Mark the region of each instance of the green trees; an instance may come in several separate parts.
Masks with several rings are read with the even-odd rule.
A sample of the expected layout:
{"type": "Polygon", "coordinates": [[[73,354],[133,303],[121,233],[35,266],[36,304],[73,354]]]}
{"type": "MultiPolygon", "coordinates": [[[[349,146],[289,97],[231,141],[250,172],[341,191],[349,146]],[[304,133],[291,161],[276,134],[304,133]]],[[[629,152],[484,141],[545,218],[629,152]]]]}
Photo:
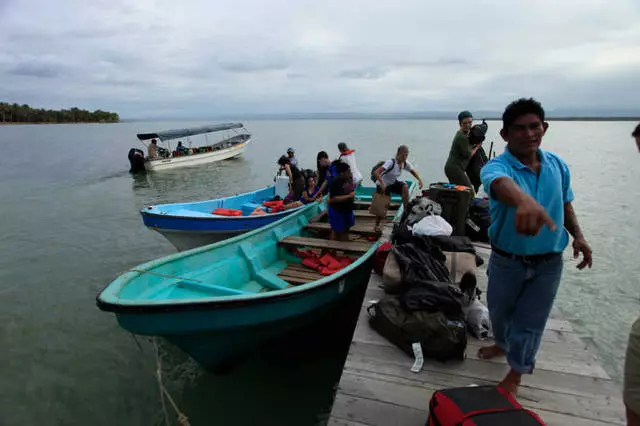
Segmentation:
{"type": "Polygon", "coordinates": [[[103,111],[98,109],[92,112],[74,107],[69,110],[49,110],[33,108],[26,104],[20,105],[16,103],[11,104],[0,102],[0,123],[66,123],[93,122],[110,123],[119,122],[119,117],[117,113],[103,111]]]}

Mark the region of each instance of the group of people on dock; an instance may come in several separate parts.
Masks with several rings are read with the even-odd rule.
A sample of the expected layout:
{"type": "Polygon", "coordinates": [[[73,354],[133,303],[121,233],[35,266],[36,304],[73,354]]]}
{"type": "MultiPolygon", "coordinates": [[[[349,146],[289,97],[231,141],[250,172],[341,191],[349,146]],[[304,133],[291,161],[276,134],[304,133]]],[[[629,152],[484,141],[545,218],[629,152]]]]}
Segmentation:
{"type": "MultiPolygon", "coordinates": [[[[346,143],[342,142],[338,144],[339,156],[332,162],[327,152],[323,151],[318,152],[316,170],[306,174],[298,165],[298,160],[295,156],[295,151],[292,147],[287,150],[287,154],[282,156],[278,159],[279,173],[285,173],[289,178],[289,193],[285,199],[285,206],[289,208],[321,200],[323,196],[328,196],[328,216],[332,231],[331,238],[337,240],[346,241],[349,237],[349,229],[355,224],[354,203],[357,187],[362,184],[363,176],[357,165],[354,149],[350,149],[346,143]]],[[[409,149],[406,145],[400,145],[394,157],[380,163],[379,167],[374,170],[377,192],[389,195],[394,194],[401,195],[405,206],[409,204],[409,192],[407,183],[399,179],[404,171],[411,173],[418,181],[421,189],[423,185],[421,177],[408,161],[409,149]]]]}

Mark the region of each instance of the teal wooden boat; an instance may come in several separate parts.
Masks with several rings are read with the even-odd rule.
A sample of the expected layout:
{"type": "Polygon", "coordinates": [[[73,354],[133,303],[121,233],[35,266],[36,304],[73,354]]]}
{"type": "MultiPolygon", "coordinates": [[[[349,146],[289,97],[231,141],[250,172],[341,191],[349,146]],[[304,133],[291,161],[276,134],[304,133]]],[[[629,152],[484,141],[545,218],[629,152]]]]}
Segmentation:
{"type": "MultiPolygon", "coordinates": [[[[337,303],[367,285],[372,267],[372,257],[379,243],[379,237],[374,230],[374,219],[366,209],[373,190],[361,189],[353,232],[363,238],[357,241],[341,242],[328,240],[329,225],[326,221],[325,204],[318,203],[264,227],[214,244],[178,253],[140,265],[121,275],[102,290],[97,297],[97,305],[101,310],[115,313],[121,327],[135,334],[164,337],[188,354],[206,368],[214,370],[249,352],[262,343],[320,319],[337,303]],[[321,250],[338,250],[351,258],[353,263],[333,275],[325,276],[302,265],[300,258],[291,252],[292,248],[309,248],[321,250]],[[363,237],[372,236],[375,242],[363,237]]],[[[402,207],[390,212],[390,219],[402,213],[402,207]]]]}

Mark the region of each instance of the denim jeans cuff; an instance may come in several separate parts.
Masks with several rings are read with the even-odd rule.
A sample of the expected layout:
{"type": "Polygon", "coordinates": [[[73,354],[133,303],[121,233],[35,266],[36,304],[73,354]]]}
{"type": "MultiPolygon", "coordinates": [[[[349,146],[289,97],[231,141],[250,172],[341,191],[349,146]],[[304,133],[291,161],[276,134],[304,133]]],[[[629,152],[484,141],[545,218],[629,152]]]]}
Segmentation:
{"type": "Polygon", "coordinates": [[[512,370],[513,370],[518,373],[523,375],[526,374],[532,374],[535,367],[535,363],[529,366],[524,366],[519,364],[515,362],[511,359],[507,358],[507,361],[512,370]]]}

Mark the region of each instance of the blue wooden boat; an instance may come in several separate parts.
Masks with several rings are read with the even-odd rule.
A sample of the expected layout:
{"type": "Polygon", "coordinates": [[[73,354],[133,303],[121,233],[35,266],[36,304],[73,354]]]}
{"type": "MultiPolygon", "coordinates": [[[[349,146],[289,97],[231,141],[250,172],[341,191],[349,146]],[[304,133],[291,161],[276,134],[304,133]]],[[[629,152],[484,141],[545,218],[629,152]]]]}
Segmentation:
{"type": "MultiPolygon", "coordinates": [[[[250,352],[262,343],[321,319],[334,306],[349,295],[366,287],[371,272],[372,258],[379,242],[366,239],[346,242],[331,241],[326,238],[331,228],[326,221],[325,202],[312,204],[262,228],[210,245],[178,253],[140,265],[123,274],[104,288],[97,297],[97,305],[101,310],[115,313],[121,328],[136,334],[164,337],[188,354],[206,368],[215,369],[250,352]],[[333,275],[325,276],[302,265],[300,258],[291,252],[291,247],[341,251],[352,257],[353,263],[333,275]]],[[[364,188],[357,206],[363,209],[356,211],[356,224],[351,231],[364,235],[375,235],[373,218],[365,208],[373,190],[364,188]]],[[[391,218],[402,213],[400,208],[390,212],[391,218]]]]}
{"type": "Polygon", "coordinates": [[[277,221],[307,206],[275,213],[270,213],[265,215],[251,216],[256,207],[262,206],[263,202],[272,200],[276,194],[276,186],[270,186],[259,190],[229,197],[197,202],[177,203],[148,206],[140,210],[143,222],[147,227],[162,234],[168,240],[180,251],[214,243],[264,226],[277,221]],[[237,210],[242,211],[242,216],[230,216],[216,215],[211,213],[218,208],[237,210]]]}
{"type": "MultiPolygon", "coordinates": [[[[288,190],[288,179],[284,178],[275,185],[255,191],[224,198],[195,202],[164,204],[148,206],[140,210],[143,222],[148,228],[158,232],[170,241],[178,251],[182,251],[214,243],[247,232],[260,228],[277,221],[309,205],[294,209],[258,216],[250,216],[256,207],[261,206],[263,202],[272,200],[277,194],[283,199],[288,190]],[[215,215],[211,213],[218,208],[241,210],[243,215],[238,217],[215,215]]],[[[375,188],[371,187],[359,187],[357,191],[358,199],[365,201],[370,201],[375,188]]]]}

